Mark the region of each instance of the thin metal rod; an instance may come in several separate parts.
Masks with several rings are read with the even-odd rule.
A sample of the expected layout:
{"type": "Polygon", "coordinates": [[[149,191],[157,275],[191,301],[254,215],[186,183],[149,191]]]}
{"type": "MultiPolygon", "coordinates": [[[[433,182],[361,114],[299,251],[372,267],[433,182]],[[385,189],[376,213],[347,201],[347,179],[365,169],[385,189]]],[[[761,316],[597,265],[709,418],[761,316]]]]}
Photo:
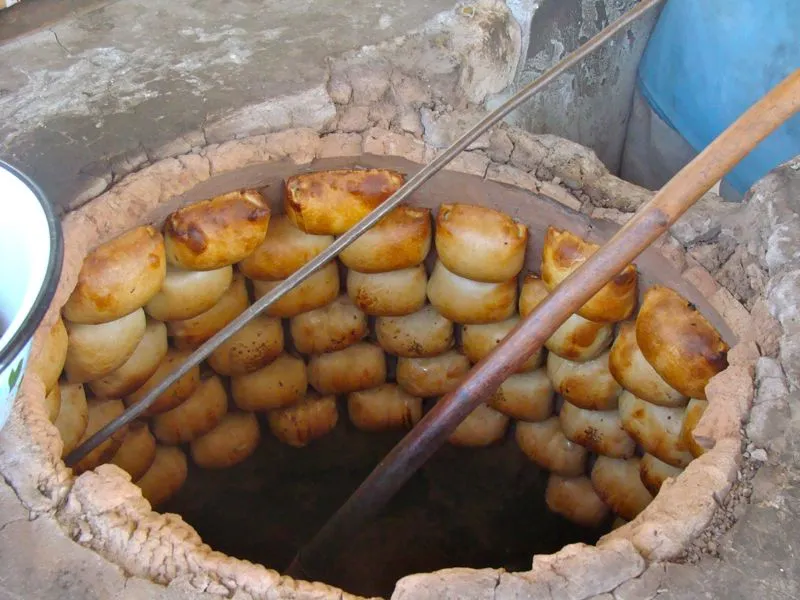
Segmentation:
{"type": "Polygon", "coordinates": [[[262,297],[187,357],[184,363],[158,384],[145,398],[133,405],[92,435],[66,457],[65,463],[71,467],[118,430],[144,413],[162,393],[190,370],[208,357],[230,337],[239,331],[251,320],[328,263],[432,177],[472,143],[511,112],[585,57],[595,51],[618,32],[664,0],[644,0],[639,4],[515,94],[499,107],[487,115],[461,136],[448,148],[414,175],[389,198],[335,241],[324,251],[278,285],[269,293],[262,297]]]}
{"type": "Polygon", "coordinates": [[[569,317],[658,238],[707,191],[762,140],[800,109],[800,68],[741,116],[690,163],[678,173],[623,227],[605,244],[560,284],[488,355],[474,366],[456,390],[442,398],[380,463],[347,501],[297,555],[287,571],[288,576],[315,579],[308,575],[328,562],[328,558],[348,540],[360,524],[377,514],[414,473],[430,458],[467,416],[494,393],[504,380],[519,369],[569,317]]]}

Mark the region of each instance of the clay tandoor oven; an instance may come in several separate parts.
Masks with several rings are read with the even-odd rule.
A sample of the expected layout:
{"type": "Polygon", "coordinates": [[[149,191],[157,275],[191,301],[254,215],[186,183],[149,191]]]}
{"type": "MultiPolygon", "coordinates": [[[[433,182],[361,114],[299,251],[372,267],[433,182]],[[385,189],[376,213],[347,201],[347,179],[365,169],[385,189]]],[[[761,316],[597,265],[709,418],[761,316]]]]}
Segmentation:
{"type": "Polygon", "coordinates": [[[590,218],[552,198],[509,184],[510,166],[495,178],[475,176],[463,160],[431,180],[411,201],[252,323],[169,390],[144,417],[121,431],[70,471],[59,458],[145,393],[191,351],[333,240],[419,167],[419,161],[373,153],[335,157],[274,150],[311,133],[292,131],[228,143],[151,166],[65,218],[67,257],[58,295],[36,338],[35,356],[19,401],[26,406],[11,424],[30,440],[19,461],[68,533],[129,572],[164,584],[182,576],[202,591],[265,597],[308,598],[371,595],[390,596],[400,577],[443,569],[440,577],[481,578],[488,567],[509,571],[494,584],[522,590],[545,584],[554,564],[581,570],[584,587],[594,578],[609,589],[642,571],[645,560],[676,558],[707,524],[734,477],[741,449],[737,431],[748,401],[734,418],[714,402],[715,389],[730,387],[724,375],[741,360],[731,327],[682,273],[663,245],[649,249],[558,330],[543,350],[468,419],[375,520],[355,537],[322,577],[327,584],[292,581],[277,574],[407,430],[564,277],[611,235],[618,225],[590,218]]]}

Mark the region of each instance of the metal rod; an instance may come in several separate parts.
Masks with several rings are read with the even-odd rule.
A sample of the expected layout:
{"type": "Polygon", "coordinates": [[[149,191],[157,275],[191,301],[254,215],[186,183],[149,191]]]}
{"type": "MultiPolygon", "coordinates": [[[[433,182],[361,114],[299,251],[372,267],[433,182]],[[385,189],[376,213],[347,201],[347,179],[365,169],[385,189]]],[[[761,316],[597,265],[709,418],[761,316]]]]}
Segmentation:
{"type": "Polygon", "coordinates": [[[345,543],[359,524],[377,514],[395,493],[434,453],[465,418],[494,392],[507,377],[517,371],[569,317],[658,238],[707,191],[762,140],[800,109],[800,68],[749,109],[676,175],[623,227],[604,245],[559,285],[487,356],[474,366],[457,389],[442,398],[380,463],[347,501],[297,555],[287,571],[288,576],[315,579],[307,574],[326,562],[336,548],[345,543]]]}
{"type": "Polygon", "coordinates": [[[499,107],[488,114],[461,136],[448,148],[414,175],[389,198],[331,244],[328,248],[298,270],[251,306],[188,356],[184,363],[158,384],[145,398],[129,407],[121,414],[92,435],[66,457],[65,462],[69,468],[73,466],[115,432],[141,415],[177,380],[208,357],[230,337],[242,329],[247,323],[333,259],[451,161],[472,143],[516,108],[601,46],[618,32],[664,0],[644,0],[636,6],[518,92],[499,107]]]}

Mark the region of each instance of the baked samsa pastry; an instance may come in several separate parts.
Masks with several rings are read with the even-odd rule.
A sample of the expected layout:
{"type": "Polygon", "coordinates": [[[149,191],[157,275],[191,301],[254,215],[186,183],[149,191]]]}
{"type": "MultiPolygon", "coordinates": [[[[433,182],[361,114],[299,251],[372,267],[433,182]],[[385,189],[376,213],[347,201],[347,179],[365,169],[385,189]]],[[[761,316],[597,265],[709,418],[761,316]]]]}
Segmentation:
{"type": "Polygon", "coordinates": [[[728,366],[727,358],[728,346],[716,330],[700,313],[695,306],[671,289],[656,285],[647,290],[636,321],[636,337],[638,345],[645,358],[668,384],[687,397],[706,400],[705,388],[710,379],[728,366]]]}
{"type": "Polygon", "coordinates": [[[610,513],[609,508],[596,493],[589,478],[585,476],[571,477],[564,477],[552,472],[549,477],[545,495],[546,504],[550,510],[581,526],[592,528],[599,527],[606,519],[610,513]]]}
{"type": "Polygon", "coordinates": [[[141,308],[116,320],[98,324],[83,324],[64,322],[69,336],[64,369],[67,381],[71,383],[83,383],[104,377],[122,366],[132,355],[144,336],[146,328],[146,316],[141,308]]]}
{"type": "MultiPolygon", "coordinates": [[[[544,345],[549,351],[571,361],[582,362],[596,358],[610,345],[613,338],[613,325],[609,323],[602,323],[588,320],[577,314],[573,314],[546,340],[544,345]]],[[[525,278],[520,292],[519,309],[521,317],[526,317],[544,300],[549,293],[545,284],[538,276],[529,273],[525,278]]]]}
{"type": "MultiPolygon", "coordinates": [[[[581,265],[601,247],[597,244],[588,242],[568,231],[549,227],[545,236],[542,261],[542,279],[551,291],[581,265]]],[[[637,271],[635,265],[628,265],[601,289],[585,304],[578,311],[579,315],[589,320],[601,322],[614,322],[626,319],[633,313],[637,298],[637,271]]]]}
{"type": "Polygon", "coordinates": [[[375,322],[375,332],[379,345],[388,353],[407,358],[422,358],[436,356],[445,352],[452,348],[454,343],[454,323],[438,313],[432,305],[427,305],[420,310],[409,315],[393,317],[378,317],[375,322]]]}
{"type": "Polygon", "coordinates": [[[366,390],[349,393],[347,400],[349,417],[352,423],[359,429],[363,431],[374,432],[411,429],[422,417],[422,399],[411,395],[406,392],[396,384],[390,383],[366,390]]]}
{"type": "Polygon", "coordinates": [[[625,391],[621,395],[619,401],[619,412],[624,429],[649,453],[661,460],[676,467],[685,467],[693,458],[681,434],[684,413],[684,409],[680,407],[665,407],[652,404],[636,397],[629,392],[625,391]]]}
{"type": "Polygon", "coordinates": [[[442,204],[437,215],[435,240],[438,257],[448,270],[462,277],[476,281],[500,283],[516,277],[523,266],[528,237],[527,227],[501,212],[484,206],[462,204],[442,204]]]}
{"type": "Polygon", "coordinates": [[[361,273],[375,273],[391,271],[413,267],[422,263],[430,250],[432,239],[432,227],[430,209],[407,206],[399,206],[381,220],[340,253],[339,257],[342,263],[348,268],[361,273]]]}
{"type": "Polygon", "coordinates": [[[338,410],[335,395],[320,396],[310,391],[306,398],[290,406],[270,411],[267,416],[270,430],[274,436],[282,442],[294,447],[303,447],[333,430],[338,422],[338,410]]]}
{"type": "Polygon", "coordinates": [[[509,318],[514,314],[517,298],[517,283],[515,277],[500,283],[480,282],[464,278],[448,270],[441,261],[437,261],[428,282],[427,295],[430,302],[438,312],[450,320],[461,324],[479,324],[503,321],[509,318]]]}
{"type": "Polygon", "coordinates": [[[640,458],[632,458],[624,459],[599,456],[594,465],[591,472],[591,481],[599,497],[618,515],[628,521],[633,520],[652,501],[653,497],[642,482],[640,475],[640,458]]]}
{"type": "Polygon", "coordinates": [[[166,273],[166,264],[164,240],[161,234],[151,226],[141,226],[126,232],[92,250],[84,259],[76,286],[62,309],[62,314],[67,321],[83,324],[98,324],[117,320],[144,306],[160,289],[166,273]]]}
{"type": "Polygon", "coordinates": [[[575,477],[583,474],[586,467],[588,452],[584,447],[569,440],[564,434],[557,415],[540,422],[520,422],[516,423],[515,439],[520,449],[530,460],[546,470],[568,477],[575,477]]]}
{"type": "Polygon", "coordinates": [[[167,218],[164,228],[164,236],[167,259],[172,265],[191,270],[213,270],[239,262],[252,253],[265,240],[270,220],[270,209],[261,194],[255,190],[241,190],[231,192],[206,200],[182,207],[174,212],[167,218]]]}
{"type": "Polygon", "coordinates": [[[559,415],[559,420],[564,434],[570,441],[582,445],[590,451],[595,453],[618,458],[628,458],[633,456],[636,448],[635,440],[624,430],[618,410],[588,410],[577,407],[569,402],[565,401],[562,406],[559,415]]]}
{"type": "Polygon", "coordinates": [[[605,352],[595,359],[584,362],[572,362],[553,353],[548,353],[547,366],[547,371],[556,392],[578,407],[591,410],[609,410],[617,407],[618,398],[622,388],[612,376],[608,367],[609,352],[605,352]]]}
{"type": "Polygon", "coordinates": [[[617,337],[611,349],[609,360],[609,368],[612,374],[619,384],[636,396],[648,402],[663,406],[674,407],[685,406],[688,401],[687,397],[667,384],[645,358],[638,346],[636,339],[636,326],[634,322],[628,321],[620,325],[617,337]]]}
{"type": "Polygon", "coordinates": [[[481,404],[462,421],[448,439],[449,443],[456,446],[473,447],[484,447],[495,443],[503,438],[508,427],[509,417],[485,404],[481,404]]]}
{"type": "Polygon", "coordinates": [[[271,218],[265,239],[255,250],[238,264],[239,271],[249,278],[272,281],[285,279],[330,246],[334,240],[333,235],[315,235],[306,233],[295,227],[286,215],[276,215],[271,218]]]}
{"type": "Polygon", "coordinates": [[[168,265],[166,275],[163,284],[158,293],[154,295],[145,306],[145,311],[151,316],[162,321],[170,321],[183,320],[195,317],[212,308],[222,297],[229,288],[233,280],[233,269],[230,265],[218,269],[203,271],[192,271],[168,265]]]}
{"type": "Polygon", "coordinates": [[[320,171],[295,175],[286,179],[284,208],[287,216],[294,226],[307,233],[318,235],[339,235],[344,233],[392,195],[404,182],[404,176],[396,171],[377,169],[345,169],[339,170],[320,171]]]}

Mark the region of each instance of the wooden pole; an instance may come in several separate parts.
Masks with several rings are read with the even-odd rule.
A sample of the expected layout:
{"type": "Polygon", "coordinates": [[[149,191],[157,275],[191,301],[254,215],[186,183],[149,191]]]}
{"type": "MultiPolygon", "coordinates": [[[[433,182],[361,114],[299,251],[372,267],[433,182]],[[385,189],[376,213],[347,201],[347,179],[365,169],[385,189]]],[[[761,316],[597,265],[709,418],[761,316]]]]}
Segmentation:
{"type": "Polygon", "coordinates": [[[348,500],[297,555],[287,571],[289,576],[310,579],[309,574],[346,543],[360,524],[376,515],[413,474],[425,463],[469,414],[492,395],[504,380],[520,368],[568,318],[660,236],[707,191],[760,142],[800,109],[800,69],[797,69],[743,114],[676,175],[624,226],[602,247],[558,286],[487,356],[473,367],[458,388],[441,399],[379,464],[348,500]]]}

